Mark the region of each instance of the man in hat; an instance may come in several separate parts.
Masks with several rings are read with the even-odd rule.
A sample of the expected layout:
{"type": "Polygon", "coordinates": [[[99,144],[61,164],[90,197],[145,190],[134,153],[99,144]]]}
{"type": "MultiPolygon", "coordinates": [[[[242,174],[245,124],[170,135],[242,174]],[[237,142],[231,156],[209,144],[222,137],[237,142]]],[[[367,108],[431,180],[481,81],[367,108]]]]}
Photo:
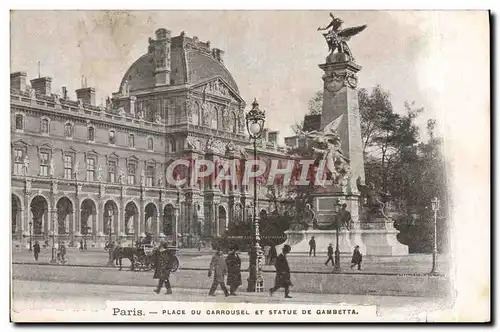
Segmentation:
{"type": "Polygon", "coordinates": [[[291,250],[291,246],[285,244],[282,250],[282,254],[279,255],[276,260],[275,267],[276,269],[275,286],[270,289],[270,295],[272,296],[274,292],[278,290],[279,288],[283,287],[285,291],[285,298],[293,298],[289,294],[289,286],[293,286],[290,279],[290,271],[286,256],[291,250]]]}
{"type": "Polygon", "coordinates": [[[359,245],[356,245],[354,250],[351,262],[352,263],[350,267],[351,267],[351,270],[354,266],[358,265],[358,270],[361,270],[362,255],[359,249],[360,249],[359,245]]]}
{"type": "Polygon", "coordinates": [[[229,253],[226,259],[227,271],[228,269],[227,283],[230,287],[230,295],[236,296],[236,289],[242,284],[241,279],[241,260],[237,252],[238,248],[237,245],[231,245],[229,248],[229,253]]]}
{"type": "Polygon", "coordinates": [[[331,242],[327,248],[327,252],[328,258],[326,262],[325,261],[325,265],[329,265],[327,264],[331,261],[333,267],[334,263],[333,256],[334,252],[333,247],[331,242]]]}
{"type": "Polygon", "coordinates": [[[158,283],[157,288],[153,291],[159,294],[164,284],[167,291],[166,294],[172,294],[172,290],[171,285],[169,281],[170,274],[172,269],[172,265],[175,258],[173,252],[167,249],[168,248],[166,239],[161,239],[159,247],[154,249],[153,254],[153,260],[155,268],[155,272],[153,278],[158,279],[158,283]]]}
{"type": "Polygon", "coordinates": [[[225,286],[224,279],[227,272],[227,266],[225,261],[222,255],[222,251],[219,249],[217,249],[214,254],[211,261],[208,274],[208,278],[212,277],[212,270],[213,272],[213,282],[211,287],[209,291],[209,296],[215,296],[215,292],[219,284],[226,297],[229,296],[229,292],[225,286]]]}
{"type": "Polygon", "coordinates": [[[316,242],[314,236],[312,236],[309,242],[310,252],[309,250],[309,255],[310,257],[313,253],[315,258],[316,256],[316,242]]]}

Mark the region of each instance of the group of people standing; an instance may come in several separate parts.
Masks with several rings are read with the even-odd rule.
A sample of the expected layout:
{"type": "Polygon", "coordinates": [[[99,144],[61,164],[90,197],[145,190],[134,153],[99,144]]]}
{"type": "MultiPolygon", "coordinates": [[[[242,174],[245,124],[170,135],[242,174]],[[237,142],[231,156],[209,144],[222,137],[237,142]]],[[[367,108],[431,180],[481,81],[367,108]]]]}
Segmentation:
{"type": "MultiPolygon", "coordinates": [[[[360,248],[357,244],[354,249],[351,261],[351,270],[354,266],[358,266],[358,270],[361,270],[362,255],[360,251],[360,248]]],[[[334,264],[334,251],[332,243],[330,243],[327,248],[327,260],[324,265],[328,265],[330,261],[333,267],[334,264]]],[[[310,251],[309,252],[309,256],[314,255],[315,258],[316,256],[316,244],[314,236],[312,236],[309,242],[310,251]]]]}

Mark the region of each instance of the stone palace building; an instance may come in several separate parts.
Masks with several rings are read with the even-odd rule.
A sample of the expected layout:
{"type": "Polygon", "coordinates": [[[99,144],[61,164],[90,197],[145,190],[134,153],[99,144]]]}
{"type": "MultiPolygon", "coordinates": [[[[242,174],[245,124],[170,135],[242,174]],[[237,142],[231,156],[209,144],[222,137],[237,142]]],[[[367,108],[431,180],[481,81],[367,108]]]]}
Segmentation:
{"type": "MultiPolygon", "coordinates": [[[[168,165],[176,159],[209,159],[216,164],[222,160],[243,159],[252,154],[252,148],[246,132],[245,117],[246,104],[239,93],[238,85],[223,63],[223,51],[182,33],[174,38],[167,29],[157,29],[154,39],[150,38],[146,53],[137,59],[124,75],[117,92],[102,105],[96,106],[94,88],[84,86],[76,91],[77,100],[69,100],[65,86],[61,95],[52,94],[50,77],[31,78],[29,86],[25,72],[11,73],[11,167],[12,237],[14,245],[27,246],[29,239],[52,242],[52,237],[75,246],[84,237],[89,246],[103,246],[109,238],[129,245],[149,233],[157,239],[164,236],[173,241],[176,229],[181,247],[196,246],[200,238],[208,240],[213,236],[221,235],[235,218],[245,216],[252,201],[253,186],[240,186],[223,183],[217,187],[209,180],[187,188],[172,187],[165,182],[165,172],[168,165]]],[[[277,145],[278,133],[265,130],[258,151],[259,156],[286,159],[286,149],[277,145]]],[[[259,191],[259,210],[269,211],[271,205],[264,189],[259,191]]]]}

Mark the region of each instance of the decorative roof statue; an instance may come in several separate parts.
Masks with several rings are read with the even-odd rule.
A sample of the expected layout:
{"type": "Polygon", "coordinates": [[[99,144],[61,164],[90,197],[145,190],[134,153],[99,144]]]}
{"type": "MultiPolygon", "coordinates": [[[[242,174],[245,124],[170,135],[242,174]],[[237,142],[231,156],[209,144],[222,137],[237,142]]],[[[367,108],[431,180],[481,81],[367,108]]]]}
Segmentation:
{"type": "Polygon", "coordinates": [[[323,33],[329,49],[331,55],[337,50],[339,54],[340,53],[346,54],[354,62],[354,58],[347,44],[351,37],[356,35],[362,31],[368,26],[364,25],[342,29],[343,20],[337,17],[330,13],[330,17],[332,18],[331,22],[324,28],[319,27],[317,30],[322,31],[330,29],[327,33],[323,33]]]}

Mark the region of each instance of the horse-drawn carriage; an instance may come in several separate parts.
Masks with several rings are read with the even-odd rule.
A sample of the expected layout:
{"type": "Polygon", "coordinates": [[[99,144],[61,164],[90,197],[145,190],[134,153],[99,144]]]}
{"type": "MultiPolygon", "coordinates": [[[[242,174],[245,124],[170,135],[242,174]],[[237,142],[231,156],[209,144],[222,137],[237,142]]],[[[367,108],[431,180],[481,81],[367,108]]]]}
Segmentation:
{"type": "MultiPolygon", "coordinates": [[[[155,261],[154,252],[157,247],[150,244],[141,244],[135,247],[119,247],[115,248],[113,255],[114,259],[118,261],[119,265],[121,271],[122,269],[122,259],[125,258],[129,259],[131,263],[131,271],[148,271],[152,270],[155,266],[155,261]]],[[[175,247],[168,247],[167,250],[171,251],[174,257],[174,261],[172,265],[172,272],[174,272],[178,269],[179,265],[179,261],[176,256],[178,249],[175,247]]]]}

